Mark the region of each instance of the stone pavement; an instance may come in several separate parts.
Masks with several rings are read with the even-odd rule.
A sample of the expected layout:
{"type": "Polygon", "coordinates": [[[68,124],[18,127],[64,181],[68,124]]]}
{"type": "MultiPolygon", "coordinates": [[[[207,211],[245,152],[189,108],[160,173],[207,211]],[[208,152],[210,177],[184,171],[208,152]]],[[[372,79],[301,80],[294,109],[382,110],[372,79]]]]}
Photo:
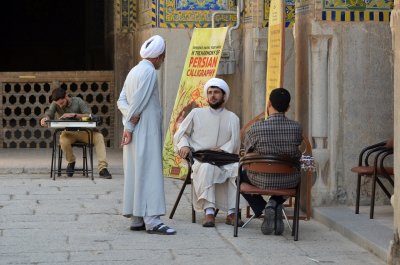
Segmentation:
{"type": "MultiPolygon", "coordinates": [[[[72,178],[60,177],[54,181],[49,178],[48,160],[50,153],[46,150],[28,150],[24,151],[0,150],[0,264],[77,264],[195,264],[349,264],[385,264],[382,260],[331,229],[314,220],[308,221],[300,221],[299,241],[294,242],[287,226],[283,236],[266,236],[261,234],[260,227],[262,220],[254,220],[245,229],[239,229],[238,238],[233,238],[233,227],[224,224],[225,214],[219,213],[216,228],[204,228],[200,225],[202,217],[199,213],[197,223],[191,223],[190,199],[190,187],[186,190],[174,218],[163,217],[164,222],[178,230],[177,234],[173,236],[150,235],[143,231],[135,232],[129,230],[129,219],[121,216],[123,186],[122,165],[122,155],[120,150],[109,152],[110,170],[114,178],[110,180],[99,179],[96,173],[94,181],[78,175],[72,178]]],[[[168,215],[183,181],[165,178],[165,186],[168,215]]]]}

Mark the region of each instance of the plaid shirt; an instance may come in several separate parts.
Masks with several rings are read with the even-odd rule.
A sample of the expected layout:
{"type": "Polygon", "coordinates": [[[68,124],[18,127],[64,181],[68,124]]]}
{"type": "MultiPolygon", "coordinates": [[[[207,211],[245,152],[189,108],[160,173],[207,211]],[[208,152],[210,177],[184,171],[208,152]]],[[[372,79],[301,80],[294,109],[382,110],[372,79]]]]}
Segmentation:
{"type": "MultiPolygon", "coordinates": [[[[297,159],[301,159],[301,154],[299,147],[302,141],[302,129],[299,123],[289,119],[282,113],[274,113],[269,116],[267,120],[255,123],[246,134],[244,144],[246,153],[249,152],[254,152],[263,155],[282,155],[297,159]]],[[[247,174],[250,181],[255,186],[266,189],[292,188],[296,186],[300,177],[300,173],[290,174],[278,174],[256,173],[249,171],[247,174]]]]}

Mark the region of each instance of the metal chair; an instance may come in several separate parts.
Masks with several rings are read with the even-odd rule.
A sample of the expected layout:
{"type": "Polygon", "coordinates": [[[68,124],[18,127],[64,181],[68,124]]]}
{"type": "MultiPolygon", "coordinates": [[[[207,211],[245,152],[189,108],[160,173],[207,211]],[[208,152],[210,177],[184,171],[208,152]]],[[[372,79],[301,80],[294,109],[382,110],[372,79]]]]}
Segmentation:
{"type": "MultiPolygon", "coordinates": [[[[185,189],[188,184],[191,184],[191,178],[193,159],[192,154],[190,153],[185,160],[186,160],[188,167],[188,172],[185,178],[182,186],[169,216],[170,219],[172,219],[185,189]]],[[[192,211],[192,223],[195,223],[196,221],[196,216],[192,203],[191,207],[192,211]]],[[[191,194],[193,191],[193,189],[191,189],[191,194]]],[[[191,196],[192,198],[192,193],[191,196]]]]}
{"type": "MultiPolygon", "coordinates": [[[[273,196],[280,196],[293,197],[295,198],[294,207],[294,211],[292,227],[292,235],[297,242],[298,238],[298,233],[300,210],[300,192],[301,182],[298,183],[297,187],[289,189],[262,189],[247,183],[241,181],[241,173],[243,169],[252,171],[258,173],[268,173],[289,174],[299,172],[300,168],[299,161],[288,160],[278,156],[251,154],[247,154],[241,158],[239,162],[239,169],[236,199],[236,212],[239,212],[240,194],[253,194],[273,196]]],[[[238,216],[236,215],[234,230],[234,237],[237,237],[238,233],[238,216]]]]}
{"type": "MultiPolygon", "coordinates": [[[[313,172],[312,166],[308,165],[309,166],[305,165],[304,172],[306,174],[302,174],[302,181],[303,185],[301,187],[301,194],[300,206],[303,211],[304,209],[304,214],[300,214],[299,219],[302,220],[311,220],[311,196],[313,172]]],[[[309,163],[313,165],[312,148],[310,143],[307,137],[303,135],[303,140],[299,148],[302,153],[302,158],[308,158],[309,163]]],[[[246,217],[250,219],[241,227],[245,227],[251,220],[256,217],[250,213],[250,208],[248,205],[246,208],[246,217]]],[[[283,214],[286,221],[290,229],[292,229],[287,219],[293,219],[293,216],[287,215],[284,211],[283,214]]],[[[289,207],[293,207],[292,196],[285,202],[285,206],[289,207]]],[[[244,156],[244,149],[241,155],[244,156]]]]}
{"type": "MultiPolygon", "coordinates": [[[[80,142],[76,142],[72,144],[72,147],[82,148],[82,168],[77,168],[73,170],[78,172],[82,171],[83,176],[89,177],[89,173],[94,171],[93,170],[93,160],[91,159],[90,167],[89,169],[88,162],[88,149],[89,151],[89,156],[93,155],[90,150],[90,146],[88,143],[80,142]]],[[[59,151],[58,152],[58,166],[57,170],[58,176],[60,176],[62,171],[62,162],[63,152],[61,148],[61,146],[58,146],[59,151]]],[[[55,179],[55,174],[54,177],[55,179]]],[[[92,179],[93,181],[93,176],[92,179]]]]}
{"type": "Polygon", "coordinates": [[[394,187],[394,174],[393,167],[385,166],[385,159],[393,154],[393,139],[389,139],[389,140],[377,143],[366,147],[360,152],[358,160],[358,166],[352,168],[351,171],[358,174],[357,175],[356,204],[355,209],[355,213],[359,214],[360,197],[361,189],[361,177],[368,177],[372,178],[371,194],[370,213],[370,219],[373,219],[374,215],[375,196],[376,190],[376,182],[379,185],[388,198],[390,198],[391,194],[387,188],[380,179],[386,179],[392,188],[394,187]]]}

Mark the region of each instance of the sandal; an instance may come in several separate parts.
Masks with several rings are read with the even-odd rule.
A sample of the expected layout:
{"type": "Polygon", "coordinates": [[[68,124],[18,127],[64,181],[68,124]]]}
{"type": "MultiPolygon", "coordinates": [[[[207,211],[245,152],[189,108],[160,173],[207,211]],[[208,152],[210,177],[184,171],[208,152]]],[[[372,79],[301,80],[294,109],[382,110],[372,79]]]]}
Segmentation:
{"type": "Polygon", "coordinates": [[[156,226],[149,230],[147,230],[147,233],[152,234],[168,235],[172,235],[176,234],[176,231],[173,229],[169,227],[162,223],[160,223],[160,224],[156,226]]]}
{"type": "Polygon", "coordinates": [[[130,229],[130,230],[135,231],[139,231],[146,230],[145,224],[144,223],[140,226],[132,226],[131,224],[130,229]]]}

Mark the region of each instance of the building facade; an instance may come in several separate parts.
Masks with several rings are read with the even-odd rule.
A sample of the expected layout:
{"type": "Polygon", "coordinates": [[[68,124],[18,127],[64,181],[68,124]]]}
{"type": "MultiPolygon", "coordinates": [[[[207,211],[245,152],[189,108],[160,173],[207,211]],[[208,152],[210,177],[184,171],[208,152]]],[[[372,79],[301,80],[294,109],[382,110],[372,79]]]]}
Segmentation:
{"type": "MultiPolygon", "coordinates": [[[[122,128],[121,118],[116,107],[116,102],[128,72],[140,60],[139,49],[144,40],[155,33],[163,36],[167,43],[167,57],[159,73],[159,83],[161,87],[161,100],[164,112],[163,125],[167,128],[174,103],[193,28],[198,27],[226,26],[230,28],[225,44],[218,76],[226,80],[232,89],[228,107],[240,117],[242,126],[264,110],[268,31],[269,0],[113,0],[68,1],[68,5],[49,8],[50,0],[42,0],[23,6],[26,1],[7,1],[2,4],[3,19],[8,21],[22,9],[31,14],[30,21],[23,20],[0,33],[7,41],[19,29],[16,40],[1,42],[0,58],[7,58],[0,68],[1,105],[0,148],[48,148],[51,144],[51,130],[39,127],[38,120],[48,104],[50,89],[62,85],[73,95],[79,95],[89,102],[95,114],[103,118],[102,131],[109,147],[118,148],[122,128]],[[49,20],[53,26],[48,28],[49,20]]],[[[391,0],[325,0],[286,0],[285,63],[284,86],[292,93],[293,99],[288,116],[302,123],[304,133],[311,141],[317,168],[313,181],[313,205],[353,205],[355,200],[356,176],[349,170],[355,165],[359,151],[366,145],[383,140],[398,134],[397,107],[393,102],[398,89],[396,70],[398,66],[398,34],[398,3],[391,0]]],[[[370,183],[368,179],[362,185],[362,203],[369,203],[370,183]]],[[[383,193],[377,193],[378,204],[388,204],[388,200],[383,193]]]]}

